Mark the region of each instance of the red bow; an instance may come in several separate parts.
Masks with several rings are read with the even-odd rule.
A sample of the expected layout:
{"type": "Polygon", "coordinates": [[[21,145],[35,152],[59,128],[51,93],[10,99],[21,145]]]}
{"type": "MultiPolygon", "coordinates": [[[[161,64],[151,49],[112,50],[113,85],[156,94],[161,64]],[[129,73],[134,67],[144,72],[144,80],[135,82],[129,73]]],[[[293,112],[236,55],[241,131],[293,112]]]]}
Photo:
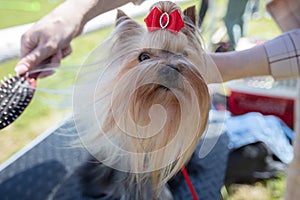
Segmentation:
{"type": "Polygon", "coordinates": [[[173,33],[177,34],[184,25],[181,15],[178,10],[175,10],[169,14],[166,12],[162,12],[159,8],[155,7],[155,8],[151,10],[151,11],[148,15],[144,20],[147,26],[149,32],[154,31],[160,29],[166,29],[172,32],[173,33]]]}

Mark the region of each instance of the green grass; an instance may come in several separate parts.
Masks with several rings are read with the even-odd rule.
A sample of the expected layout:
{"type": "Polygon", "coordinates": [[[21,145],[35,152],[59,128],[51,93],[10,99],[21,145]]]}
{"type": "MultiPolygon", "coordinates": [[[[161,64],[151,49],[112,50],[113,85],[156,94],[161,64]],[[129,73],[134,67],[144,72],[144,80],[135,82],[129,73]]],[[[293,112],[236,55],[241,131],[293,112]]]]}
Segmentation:
{"type": "MultiPolygon", "coordinates": [[[[31,141],[37,136],[61,120],[69,111],[58,109],[49,102],[48,96],[55,97],[53,93],[37,92],[33,100],[29,106],[18,120],[10,126],[0,131],[0,146],[1,150],[0,159],[0,163],[4,161],[9,157],[31,141]]],[[[8,27],[36,21],[57,6],[62,0],[50,2],[42,0],[36,1],[25,0],[21,1],[0,0],[0,29],[8,27]]],[[[279,179],[275,179],[250,185],[232,185],[227,188],[229,197],[225,200],[251,199],[255,199],[251,192],[260,191],[260,199],[282,199],[285,183],[285,177],[283,174],[279,179]],[[246,197],[240,196],[247,191],[246,197]]],[[[108,35],[112,28],[107,28],[100,31],[97,31],[87,35],[79,37],[72,42],[73,52],[70,56],[63,60],[62,66],[80,65],[92,50],[108,35]]],[[[251,20],[248,25],[247,36],[257,39],[269,39],[274,37],[280,33],[278,28],[272,20],[261,18],[257,20],[251,20]]],[[[217,0],[215,5],[216,7],[216,12],[214,12],[215,20],[212,25],[210,19],[210,15],[206,16],[204,23],[203,36],[205,43],[209,42],[211,36],[209,30],[214,30],[223,25],[222,18],[226,11],[226,1],[221,0],[217,0]]],[[[0,64],[0,79],[10,73],[14,74],[13,69],[18,60],[13,60],[8,62],[0,64]]],[[[62,79],[61,75],[57,77],[54,76],[49,79],[39,80],[38,87],[43,88],[47,88],[51,84],[58,84],[62,79]]],[[[185,7],[196,4],[198,11],[200,2],[194,0],[183,5],[185,7]]],[[[261,5],[264,5],[264,1],[262,1],[261,5]]],[[[137,20],[142,21],[142,17],[137,20]]]]}
{"type": "Polygon", "coordinates": [[[41,0],[0,0],[0,29],[23,24],[34,22],[39,19],[47,13],[49,13],[54,8],[62,2],[64,1],[62,0],[55,0],[51,1],[41,0]]]}
{"type": "Polygon", "coordinates": [[[284,173],[281,173],[277,178],[271,179],[264,181],[260,181],[253,184],[233,184],[229,186],[228,185],[226,189],[223,186],[222,192],[223,196],[223,200],[283,200],[285,186],[285,182],[286,178],[284,173]]]}

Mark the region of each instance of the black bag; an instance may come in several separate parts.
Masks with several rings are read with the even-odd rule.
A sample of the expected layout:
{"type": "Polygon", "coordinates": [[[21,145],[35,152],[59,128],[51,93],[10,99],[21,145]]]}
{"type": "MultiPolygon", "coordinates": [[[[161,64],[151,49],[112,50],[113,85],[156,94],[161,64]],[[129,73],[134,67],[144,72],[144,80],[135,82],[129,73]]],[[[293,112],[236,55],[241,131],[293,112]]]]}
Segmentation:
{"type": "Polygon", "coordinates": [[[234,150],[229,154],[228,160],[225,180],[225,184],[238,183],[253,183],[257,181],[277,177],[278,172],[286,170],[286,164],[283,163],[278,159],[272,153],[269,149],[265,144],[261,142],[256,143],[250,144],[234,150]]]}

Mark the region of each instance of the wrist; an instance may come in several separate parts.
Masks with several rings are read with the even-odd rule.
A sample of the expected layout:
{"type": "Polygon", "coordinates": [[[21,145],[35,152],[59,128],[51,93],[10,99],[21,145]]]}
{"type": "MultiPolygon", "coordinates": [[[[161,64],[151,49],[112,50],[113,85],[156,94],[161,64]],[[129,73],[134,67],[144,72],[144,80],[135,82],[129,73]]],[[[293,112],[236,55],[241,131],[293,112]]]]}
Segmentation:
{"type": "Polygon", "coordinates": [[[80,35],[85,25],[88,21],[85,18],[87,14],[93,5],[95,5],[92,3],[97,1],[95,0],[66,0],[61,8],[62,14],[62,18],[63,16],[70,25],[71,23],[71,27],[74,27],[74,33],[73,37],[75,38],[76,36],[80,35]]]}
{"type": "Polygon", "coordinates": [[[135,4],[141,4],[141,3],[146,0],[119,0],[115,1],[107,0],[67,0],[62,6],[62,10],[65,12],[69,10],[71,12],[69,13],[72,17],[77,18],[77,22],[79,26],[79,32],[81,32],[86,23],[92,19],[93,18],[103,13],[116,8],[125,4],[131,2],[135,4]]]}

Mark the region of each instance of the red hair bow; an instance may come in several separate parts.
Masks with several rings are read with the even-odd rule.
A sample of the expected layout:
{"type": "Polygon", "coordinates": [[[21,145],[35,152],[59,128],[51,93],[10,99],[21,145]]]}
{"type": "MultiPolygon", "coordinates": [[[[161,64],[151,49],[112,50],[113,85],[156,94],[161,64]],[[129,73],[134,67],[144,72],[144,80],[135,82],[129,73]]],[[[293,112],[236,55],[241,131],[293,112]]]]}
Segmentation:
{"type": "Polygon", "coordinates": [[[184,25],[181,15],[178,10],[175,10],[170,13],[164,12],[163,12],[158,8],[156,7],[151,10],[151,11],[148,15],[144,20],[148,29],[149,32],[154,31],[160,29],[166,29],[172,32],[173,33],[177,34],[184,25]]]}

